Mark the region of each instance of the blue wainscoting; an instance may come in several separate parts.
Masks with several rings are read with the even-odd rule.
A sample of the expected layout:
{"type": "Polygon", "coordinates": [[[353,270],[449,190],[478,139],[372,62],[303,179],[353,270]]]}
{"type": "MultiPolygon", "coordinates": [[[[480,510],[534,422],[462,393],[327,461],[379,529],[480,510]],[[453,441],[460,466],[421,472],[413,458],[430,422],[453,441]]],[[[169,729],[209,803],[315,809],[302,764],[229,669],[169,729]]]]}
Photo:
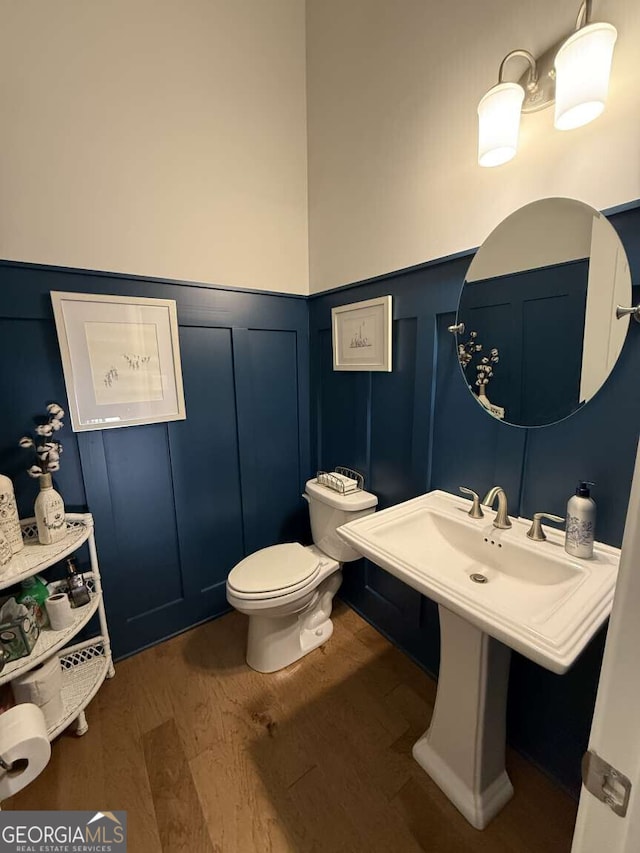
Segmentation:
{"type": "Polygon", "coordinates": [[[177,303],[187,420],[176,422],[73,434],[68,425],[61,435],[65,452],[56,484],[70,509],[91,510],[95,518],[97,543],[115,655],[123,656],[227,610],[224,581],[232,565],[258,547],[307,535],[306,506],[300,496],[309,468],[309,404],[308,305],[304,298],[9,263],[0,264],[0,391],[3,414],[0,424],[0,471],[13,477],[22,517],[31,515],[37,485],[25,475],[27,455],[16,442],[52,398],[65,406],[66,398],[49,290],[173,298],[177,303]]]}
{"type": "MultiPolygon", "coordinates": [[[[640,369],[640,326],[633,323],[622,355],[608,383],[586,407],[565,421],[543,429],[518,429],[493,420],[473,401],[460,377],[454,341],[446,327],[454,321],[459,292],[470,259],[457,258],[311,297],[310,303],[312,394],[312,462],[321,469],[343,464],[363,470],[368,488],[379,496],[382,508],[438,487],[455,493],[462,483],[481,493],[496,482],[506,488],[511,514],[529,517],[539,509],[564,515],[567,500],[579,479],[595,480],[599,514],[597,537],[618,547],[621,542],[640,424],[640,395],[635,390],[640,369]],[[387,294],[393,294],[393,373],[333,373],[331,357],[330,308],[387,294]]],[[[566,676],[556,676],[514,653],[509,690],[509,741],[573,792],[580,789],[580,760],[587,743],[599,674],[605,631],[601,631],[566,676]]],[[[439,659],[438,615],[434,604],[370,563],[363,561],[347,566],[341,595],[357,610],[430,672],[437,674],[439,659]]],[[[640,209],[635,209],[610,217],[627,249],[634,283],[640,282],[640,209]]]]}

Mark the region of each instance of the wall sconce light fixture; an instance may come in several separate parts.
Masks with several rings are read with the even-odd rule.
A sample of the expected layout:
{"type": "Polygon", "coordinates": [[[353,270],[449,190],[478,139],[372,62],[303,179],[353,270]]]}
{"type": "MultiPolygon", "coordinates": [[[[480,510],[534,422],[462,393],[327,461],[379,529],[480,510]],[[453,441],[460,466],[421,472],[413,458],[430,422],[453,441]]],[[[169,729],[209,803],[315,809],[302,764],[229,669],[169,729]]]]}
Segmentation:
{"type": "Polygon", "coordinates": [[[515,50],[506,55],[500,66],[497,84],[484,95],[478,106],[479,128],[478,161],[481,166],[497,166],[507,162],[516,155],[521,114],[538,111],[555,103],[555,127],[560,130],[574,129],[588,123],[601,114],[606,102],[614,46],[617,36],[616,28],[608,23],[589,23],[592,0],[584,0],[579,10],[575,32],[557,43],[537,59],[527,50],[515,50]],[[503,81],[506,63],[514,57],[525,58],[529,64],[529,69],[518,83],[503,81]]]}

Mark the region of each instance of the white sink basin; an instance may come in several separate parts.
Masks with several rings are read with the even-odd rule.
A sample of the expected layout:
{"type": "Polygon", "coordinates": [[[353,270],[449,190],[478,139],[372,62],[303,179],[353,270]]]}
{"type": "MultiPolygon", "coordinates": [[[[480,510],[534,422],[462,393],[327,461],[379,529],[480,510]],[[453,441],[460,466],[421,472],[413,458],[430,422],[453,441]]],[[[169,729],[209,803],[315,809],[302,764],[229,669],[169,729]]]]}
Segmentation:
{"type": "Polygon", "coordinates": [[[533,542],[525,536],[531,522],[516,518],[508,531],[493,528],[494,511],[484,509],[485,519],[472,519],[467,515],[471,502],[442,491],[433,492],[349,523],[339,529],[339,534],[360,553],[401,580],[522,654],[556,673],[564,673],[573,662],[610,613],[618,570],[620,550],[596,543],[593,560],[579,560],[565,553],[563,532],[545,527],[548,538],[545,542],[533,542]],[[486,577],[485,583],[473,582],[472,574],[486,577]]]}
{"type": "Polygon", "coordinates": [[[546,527],[547,541],[535,542],[525,536],[531,523],[518,518],[507,531],[493,527],[494,512],[486,509],[484,519],[469,518],[470,501],[441,491],[435,491],[347,524],[337,531],[355,550],[440,605],[441,656],[436,701],[430,727],[413,747],[413,756],[475,828],[483,829],[512,796],[513,788],[505,768],[506,711],[510,648],[558,674],[566,671],[610,613],[621,551],[597,543],[592,560],[574,559],[564,551],[564,533],[546,527]]]}

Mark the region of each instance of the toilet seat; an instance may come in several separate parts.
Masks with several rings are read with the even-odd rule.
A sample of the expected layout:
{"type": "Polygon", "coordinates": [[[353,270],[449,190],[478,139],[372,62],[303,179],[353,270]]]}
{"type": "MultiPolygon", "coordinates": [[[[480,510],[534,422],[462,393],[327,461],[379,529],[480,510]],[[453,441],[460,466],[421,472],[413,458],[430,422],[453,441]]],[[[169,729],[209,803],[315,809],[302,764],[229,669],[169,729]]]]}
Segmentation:
{"type": "Polygon", "coordinates": [[[242,598],[262,599],[285,595],[298,591],[313,583],[320,571],[321,561],[312,551],[298,543],[286,543],[265,548],[250,555],[237,564],[230,572],[227,581],[229,589],[242,598]]]}

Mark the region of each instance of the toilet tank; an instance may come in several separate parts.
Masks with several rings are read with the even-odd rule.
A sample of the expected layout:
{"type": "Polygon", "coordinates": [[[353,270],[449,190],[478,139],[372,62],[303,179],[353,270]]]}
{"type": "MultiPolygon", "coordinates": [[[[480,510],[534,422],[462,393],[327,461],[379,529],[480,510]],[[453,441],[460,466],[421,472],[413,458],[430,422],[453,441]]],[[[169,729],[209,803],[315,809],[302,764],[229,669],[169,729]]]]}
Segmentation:
{"type": "Polygon", "coordinates": [[[366,491],[362,490],[346,494],[342,494],[318,483],[315,478],[306,482],[304,498],[308,501],[313,542],[323,552],[334,559],[344,563],[360,559],[362,555],[341,539],[337,533],[337,528],[346,523],[374,512],[378,502],[376,496],[366,491]]]}

